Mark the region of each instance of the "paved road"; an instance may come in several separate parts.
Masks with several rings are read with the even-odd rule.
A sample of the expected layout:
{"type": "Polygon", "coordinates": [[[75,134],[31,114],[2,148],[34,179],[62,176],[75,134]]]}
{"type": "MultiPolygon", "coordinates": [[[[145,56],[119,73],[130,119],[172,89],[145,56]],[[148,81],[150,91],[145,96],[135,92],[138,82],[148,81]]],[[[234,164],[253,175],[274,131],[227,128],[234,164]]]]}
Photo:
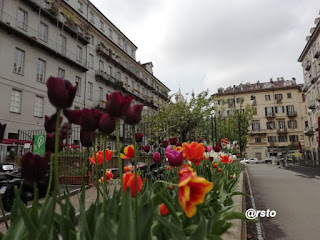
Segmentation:
{"type": "Polygon", "coordinates": [[[320,180],[313,178],[272,165],[268,164],[252,164],[247,166],[252,189],[256,204],[258,210],[275,210],[277,214],[275,218],[265,218],[261,219],[262,227],[265,234],[265,239],[268,240],[278,239],[282,240],[286,239],[291,240],[320,240],[320,180]]]}

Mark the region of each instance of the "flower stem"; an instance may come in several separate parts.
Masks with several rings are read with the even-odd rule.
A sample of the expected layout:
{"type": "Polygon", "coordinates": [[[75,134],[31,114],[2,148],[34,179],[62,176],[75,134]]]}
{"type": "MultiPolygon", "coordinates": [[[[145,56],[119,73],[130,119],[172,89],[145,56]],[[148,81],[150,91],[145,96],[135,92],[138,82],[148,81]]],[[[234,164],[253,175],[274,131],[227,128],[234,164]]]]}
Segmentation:
{"type": "Polygon", "coordinates": [[[54,186],[54,193],[57,197],[59,195],[60,191],[59,181],[58,170],[58,161],[59,143],[59,135],[60,119],[61,109],[58,108],[57,111],[56,121],[55,138],[55,144],[54,161],[54,181],[55,179],[54,186]]]}
{"type": "Polygon", "coordinates": [[[49,179],[48,186],[45,198],[45,202],[44,200],[45,203],[48,199],[51,191],[53,178],[53,156],[54,155],[50,154],[50,168],[49,179]]]}
{"type": "Polygon", "coordinates": [[[103,150],[104,154],[103,161],[103,211],[104,213],[106,202],[106,186],[107,188],[106,181],[107,181],[106,176],[106,146],[107,136],[105,136],[107,135],[103,136],[103,150]]]}
{"type": "Polygon", "coordinates": [[[2,199],[0,199],[0,206],[2,214],[5,224],[7,231],[9,228],[8,221],[7,220],[7,216],[5,215],[5,211],[3,206],[2,199]]]}
{"type": "MultiPolygon", "coordinates": [[[[137,188],[137,160],[138,156],[136,147],[135,132],[135,125],[132,125],[132,135],[134,151],[134,161],[135,179],[135,207],[135,223],[136,235],[138,231],[138,205],[137,188]]],[[[136,237],[138,237],[137,235],[136,237]]]]}
{"type": "Polygon", "coordinates": [[[93,137],[93,151],[95,162],[95,176],[96,184],[97,196],[96,200],[98,204],[99,202],[100,193],[99,190],[99,176],[98,165],[96,151],[96,140],[94,135],[93,137]]]}
{"type": "Polygon", "coordinates": [[[121,120],[117,119],[116,118],[115,124],[116,136],[117,150],[118,164],[119,172],[119,176],[121,184],[121,188],[122,186],[122,181],[123,183],[122,176],[122,161],[120,157],[120,138],[119,125],[119,121],[121,120]]]}

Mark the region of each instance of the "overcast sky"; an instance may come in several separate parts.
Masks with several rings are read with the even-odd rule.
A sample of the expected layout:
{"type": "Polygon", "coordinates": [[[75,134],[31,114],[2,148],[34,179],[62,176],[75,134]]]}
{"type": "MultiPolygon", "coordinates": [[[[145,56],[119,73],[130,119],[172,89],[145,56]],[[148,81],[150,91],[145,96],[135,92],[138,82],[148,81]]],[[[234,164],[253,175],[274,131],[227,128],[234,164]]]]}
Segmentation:
{"type": "Polygon", "coordinates": [[[318,0],[227,0],[91,0],[138,48],[136,56],[142,63],[152,61],[154,66],[154,75],[174,92],[180,88],[183,93],[194,91],[197,93],[205,89],[209,88],[211,94],[216,93],[218,88],[248,82],[253,83],[257,81],[264,82],[268,81],[272,78],[283,77],[287,79],[296,78],[298,83],[303,83],[302,67],[297,61],[306,43],[305,39],[314,23],[314,19],[319,16],[320,5],[318,0]]]}

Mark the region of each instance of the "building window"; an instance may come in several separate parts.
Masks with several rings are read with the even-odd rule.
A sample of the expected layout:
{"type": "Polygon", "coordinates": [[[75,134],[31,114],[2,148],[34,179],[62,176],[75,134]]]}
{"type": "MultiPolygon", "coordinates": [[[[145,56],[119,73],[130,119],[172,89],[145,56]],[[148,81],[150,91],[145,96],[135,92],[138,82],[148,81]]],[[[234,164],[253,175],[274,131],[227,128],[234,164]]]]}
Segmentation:
{"type": "Polygon", "coordinates": [[[276,142],[276,136],[268,136],[268,142],[276,142]]]}
{"type": "Polygon", "coordinates": [[[278,137],[278,141],[281,142],[287,142],[287,136],[283,136],[281,135],[279,136],[278,137]]]}
{"type": "Polygon", "coordinates": [[[93,24],[94,22],[94,16],[93,12],[90,11],[90,20],[93,24]]]}
{"type": "Polygon", "coordinates": [[[131,51],[131,55],[134,59],[135,55],[133,54],[135,54],[133,48],[131,51]]]}
{"type": "Polygon", "coordinates": [[[125,42],[124,47],[124,49],[127,53],[127,44],[125,42]]]}
{"type": "Polygon", "coordinates": [[[292,142],[298,142],[298,135],[289,135],[289,141],[292,142]]]}
{"type": "Polygon", "coordinates": [[[113,67],[109,66],[109,73],[111,77],[113,73],[112,68],[113,67]]]}
{"type": "Polygon", "coordinates": [[[66,48],[67,40],[65,36],[61,35],[60,35],[61,53],[62,55],[66,55],[66,48]]]}
{"type": "Polygon", "coordinates": [[[277,100],[281,100],[282,98],[282,94],[275,94],[275,99],[277,100]]]}
{"type": "Polygon", "coordinates": [[[256,139],[255,137],[255,143],[261,143],[261,137],[257,137],[256,139]]]}
{"type": "Polygon", "coordinates": [[[103,88],[101,87],[99,87],[99,98],[100,104],[103,99],[103,88]]]}
{"type": "Polygon", "coordinates": [[[267,122],[267,129],[275,129],[275,122],[267,122]]]}
{"type": "Polygon", "coordinates": [[[76,82],[78,83],[76,95],[80,97],[81,95],[81,84],[82,86],[81,78],[77,76],[76,77],[76,82]]]}
{"type": "Polygon", "coordinates": [[[82,14],[83,12],[83,3],[80,1],[78,1],[79,5],[79,10],[82,14]]]}
{"type": "Polygon", "coordinates": [[[109,36],[112,40],[113,36],[113,32],[111,28],[109,28],[109,36]]]}
{"type": "Polygon", "coordinates": [[[287,98],[292,98],[292,97],[291,93],[287,93],[287,98]]]}
{"type": "Polygon", "coordinates": [[[16,90],[12,90],[11,101],[10,108],[10,112],[19,113],[20,113],[21,107],[21,91],[16,90]]]}
{"type": "Polygon", "coordinates": [[[43,83],[45,82],[45,78],[46,66],[46,61],[42,60],[43,59],[38,59],[37,68],[37,75],[36,80],[43,83]]]}
{"type": "Polygon", "coordinates": [[[94,35],[91,35],[90,38],[90,43],[94,46],[96,44],[94,43],[95,41],[94,35]]]}
{"type": "Polygon", "coordinates": [[[270,95],[265,95],[265,99],[266,101],[270,101],[271,100],[270,95]]]}
{"type": "Polygon", "coordinates": [[[233,105],[234,103],[234,99],[232,98],[230,99],[227,100],[227,101],[229,105],[233,105]]]}
{"type": "Polygon", "coordinates": [[[103,32],[104,30],[104,23],[101,19],[100,21],[100,28],[103,32]]]}
{"type": "Polygon", "coordinates": [[[41,22],[40,24],[39,31],[39,39],[45,42],[47,42],[48,34],[48,26],[45,24],[41,22]]]}
{"type": "Polygon", "coordinates": [[[101,59],[99,62],[99,67],[100,73],[102,71],[103,73],[104,69],[104,63],[101,59]]]}
{"type": "Polygon", "coordinates": [[[257,131],[260,130],[260,122],[256,121],[252,122],[252,129],[253,131],[257,131]]]}
{"type": "Polygon", "coordinates": [[[242,98],[236,98],[236,103],[241,103],[242,102],[242,98]]]}
{"type": "Polygon", "coordinates": [[[116,79],[120,81],[121,81],[121,74],[122,73],[118,72],[116,74],[116,79]]]}
{"type": "Polygon", "coordinates": [[[287,105],[286,107],[287,113],[293,113],[294,111],[294,105],[287,105]]]}
{"type": "Polygon", "coordinates": [[[265,107],[265,111],[266,117],[270,117],[274,116],[274,112],[273,107],[265,107]]]}
{"type": "Polygon", "coordinates": [[[65,78],[65,70],[61,68],[58,68],[58,76],[62,78],[65,78]]]}
{"type": "Polygon", "coordinates": [[[43,97],[36,96],[35,101],[34,116],[37,117],[43,117],[43,97]]]}
{"type": "Polygon", "coordinates": [[[89,67],[92,68],[93,68],[94,64],[94,56],[91,54],[89,54],[89,67]]]}
{"type": "Polygon", "coordinates": [[[88,99],[91,100],[93,99],[93,83],[89,82],[88,83],[88,99]]]}
{"type": "Polygon", "coordinates": [[[19,8],[18,10],[17,23],[17,27],[18,27],[26,31],[27,31],[27,12],[19,8]]]}
{"type": "Polygon", "coordinates": [[[82,60],[82,48],[79,46],[77,46],[77,62],[78,60],[81,64],[82,60]]]}
{"type": "Polygon", "coordinates": [[[221,99],[219,99],[217,103],[218,105],[222,105],[223,104],[223,100],[221,99]]]}
{"type": "Polygon", "coordinates": [[[279,121],[278,120],[278,125],[279,129],[285,129],[285,121],[283,120],[279,121]]]}
{"type": "Polygon", "coordinates": [[[297,121],[295,120],[289,120],[288,123],[288,128],[292,129],[297,128],[297,121]]]}
{"type": "Polygon", "coordinates": [[[24,51],[17,48],[16,48],[15,52],[14,65],[14,73],[16,73],[22,75],[23,73],[24,64],[24,60],[25,52],[24,51]]]}
{"type": "Polygon", "coordinates": [[[118,45],[121,46],[121,39],[122,38],[118,37],[118,45]]]}
{"type": "Polygon", "coordinates": [[[233,110],[227,110],[227,115],[230,116],[228,115],[233,115],[234,110],[233,112],[233,110]]]}
{"type": "Polygon", "coordinates": [[[285,109],[284,110],[284,106],[279,106],[275,107],[275,112],[278,113],[284,113],[285,109]]]}

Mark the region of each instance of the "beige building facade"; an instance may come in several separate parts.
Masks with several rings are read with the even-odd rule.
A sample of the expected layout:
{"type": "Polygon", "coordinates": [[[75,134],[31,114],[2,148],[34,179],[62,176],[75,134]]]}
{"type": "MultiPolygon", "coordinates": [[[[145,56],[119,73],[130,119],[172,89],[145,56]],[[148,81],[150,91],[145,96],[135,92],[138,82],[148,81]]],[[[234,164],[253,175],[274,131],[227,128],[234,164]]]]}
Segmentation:
{"type": "Polygon", "coordinates": [[[305,130],[306,135],[310,139],[312,154],[316,153],[319,145],[318,123],[318,119],[320,116],[320,17],[315,19],[315,26],[310,29],[310,35],[306,37],[307,42],[298,60],[302,65],[303,72],[304,78],[304,86],[303,90],[305,91],[306,99],[308,121],[308,125],[305,130]]]}
{"type": "Polygon", "coordinates": [[[73,83],[78,82],[78,90],[72,109],[98,107],[102,108],[106,99],[106,94],[115,91],[133,95],[135,104],[145,104],[144,114],[152,114],[162,104],[168,101],[168,92],[171,90],[153,75],[153,64],[150,62],[143,64],[136,60],[137,47],[107,18],[88,0],[0,0],[0,94],[1,98],[0,107],[0,122],[8,124],[4,138],[16,138],[17,130],[26,130],[43,129],[44,115],[51,115],[54,111],[47,98],[45,81],[49,76],[61,76],[73,83]]]}
{"type": "Polygon", "coordinates": [[[304,95],[301,84],[296,84],[296,79],[288,80],[281,78],[277,78],[277,80],[270,80],[270,82],[259,83],[259,82],[253,84],[247,83],[225,89],[222,88],[218,89],[218,93],[213,95],[217,109],[224,116],[230,116],[236,111],[240,111],[248,105],[252,105],[255,109],[255,113],[247,131],[249,137],[245,157],[248,158],[257,158],[261,160],[271,157],[280,158],[292,149],[297,149],[300,144],[304,148],[309,148],[309,141],[304,134],[304,130],[307,119],[305,101],[304,95]]]}

